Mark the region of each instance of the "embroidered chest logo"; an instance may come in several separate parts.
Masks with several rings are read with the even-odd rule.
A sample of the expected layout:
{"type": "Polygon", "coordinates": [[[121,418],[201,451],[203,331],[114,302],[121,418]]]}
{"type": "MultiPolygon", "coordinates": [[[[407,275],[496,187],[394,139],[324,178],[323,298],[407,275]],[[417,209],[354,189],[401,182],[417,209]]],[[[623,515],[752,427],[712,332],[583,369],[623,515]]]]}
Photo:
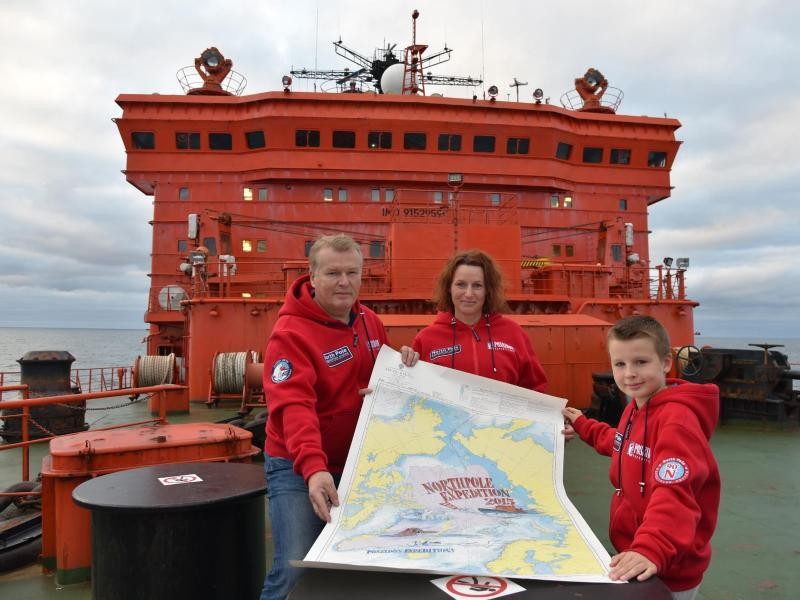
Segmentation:
{"type": "Polygon", "coordinates": [[[272,368],[271,381],[276,384],[286,381],[291,375],[293,371],[292,365],[286,358],[281,358],[275,362],[272,368]]]}
{"type": "Polygon", "coordinates": [[[630,441],[627,447],[626,452],[627,455],[636,458],[640,460],[644,457],[647,460],[649,460],[651,455],[650,447],[645,447],[641,444],[631,441],[630,441]]]}
{"type": "Polygon", "coordinates": [[[456,344],[455,346],[450,346],[429,351],[429,360],[433,361],[434,360],[441,357],[453,355],[461,352],[462,348],[460,344],[456,344]]]}
{"type": "Polygon", "coordinates": [[[493,342],[487,342],[487,349],[492,350],[492,349],[496,350],[503,351],[515,352],[515,347],[507,343],[500,341],[495,341],[493,342]]]}
{"type": "Polygon", "coordinates": [[[369,340],[369,347],[373,349],[379,349],[381,345],[380,340],[376,339],[371,339],[373,340],[369,340]]]}
{"type": "Polygon", "coordinates": [[[349,347],[345,345],[339,348],[323,353],[323,358],[329,367],[334,367],[353,359],[353,356],[349,347]]]}
{"type": "Polygon", "coordinates": [[[690,471],[685,461],[679,458],[672,457],[661,461],[655,469],[654,477],[659,483],[666,484],[674,484],[682,482],[688,478],[690,471]]]}

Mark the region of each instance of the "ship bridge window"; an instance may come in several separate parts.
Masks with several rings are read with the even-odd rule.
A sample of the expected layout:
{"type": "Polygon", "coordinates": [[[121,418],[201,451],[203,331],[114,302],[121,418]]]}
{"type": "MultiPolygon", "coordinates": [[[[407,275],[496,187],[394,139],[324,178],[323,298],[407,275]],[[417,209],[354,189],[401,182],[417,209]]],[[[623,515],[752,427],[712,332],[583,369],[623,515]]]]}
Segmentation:
{"type": "Polygon", "coordinates": [[[135,131],[131,133],[131,138],[132,144],[135,149],[155,149],[155,132],[139,132],[135,131]]]}
{"type": "Polygon", "coordinates": [[[267,188],[259,188],[258,191],[258,201],[266,201],[268,197],[268,192],[267,188]]]}
{"type": "Polygon", "coordinates": [[[257,130],[258,131],[245,132],[245,139],[248,149],[265,148],[265,136],[263,131],[257,130]]]}
{"type": "Polygon", "coordinates": [[[666,167],[667,159],[667,152],[651,151],[648,154],[648,167],[654,167],[661,168],[666,167]]]}
{"type": "Polygon", "coordinates": [[[392,149],[392,133],[387,131],[372,131],[368,133],[368,147],[371,149],[392,149]]]}
{"type": "Polygon", "coordinates": [[[458,134],[449,134],[443,133],[438,135],[438,151],[460,151],[461,149],[462,136],[458,134]]]}
{"type": "Polygon", "coordinates": [[[319,130],[301,130],[296,130],[295,139],[295,145],[299,147],[320,147],[320,134],[319,130]]]}
{"type": "Polygon", "coordinates": [[[628,206],[627,199],[619,199],[619,209],[622,210],[627,210],[628,206]]]}
{"type": "Polygon", "coordinates": [[[529,154],[529,138],[508,138],[507,143],[507,154],[529,154]]]}
{"type": "Polygon", "coordinates": [[[253,244],[252,246],[252,241],[248,239],[243,239],[241,244],[242,252],[247,253],[248,253],[252,252],[253,244]]]}
{"type": "Polygon", "coordinates": [[[341,202],[346,202],[348,198],[348,190],[345,188],[339,188],[338,191],[338,200],[341,202]]]}
{"type": "Polygon", "coordinates": [[[560,204],[560,197],[557,195],[551,195],[550,200],[550,207],[553,208],[558,208],[560,204]]]}
{"type": "Polygon", "coordinates": [[[257,242],[256,250],[261,253],[266,252],[266,240],[262,239],[258,239],[257,242]]]}
{"type": "Polygon", "coordinates": [[[310,253],[310,250],[314,243],[315,243],[314,240],[306,240],[304,243],[304,257],[308,257],[310,253]]]}
{"type": "Polygon", "coordinates": [[[611,149],[610,158],[610,164],[630,164],[631,150],[629,149],[611,149]]]}
{"type": "Polygon", "coordinates": [[[433,202],[439,204],[441,204],[443,200],[443,195],[442,191],[434,191],[433,194],[433,202]]]}
{"type": "Polygon", "coordinates": [[[622,246],[618,244],[612,244],[611,247],[612,260],[618,263],[622,261],[622,246]]]}
{"type": "Polygon", "coordinates": [[[482,136],[476,135],[473,139],[473,151],[476,152],[492,153],[495,152],[495,136],[482,136]]]}
{"type": "Polygon", "coordinates": [[[573,146],[570,144],[562,142],[559,142],[557,146],[556,153],[556,158],[563,160],[569,160],[570,158],[573,146]]]}
{"type": "Polygon", "coordinates": [[[574,246],[572,245],[565,245],[564,250],[565,248],[565,256],[568,257],[573,257],[574,255],[574,246]]]}
{"type": "Polygon", "coordinates": [[[384,258],[385,254],[385,242],[381,240],[382,241],[370,241],[369,254],[370,258],[384,258]]]}
{"type": "Polygon", "coordinates": [[[200,132],[176,132],[175,136],[176,142],[176,149],[186,149],[195,150],[200,149],[200,132]]]}
{"type": "Polygon", "coordinates": [[[570,196],[565,196],[563,199],[563,207],[566,208],[572,208],[573,204],[573,198],[570,196]]]}
{"type": "Polygon", "coordinates": [[[552,245],[552,255],[555,257],[560,257],[561,255],[561,245],[557,244],[553,244],[555,245],[552,245]]]}
{"type": "Polygon", "coordinates": [[[188,187],[180,187],[179,190],[179,200],[182,201],[188,201],[188,200],[190,196],[190,191],[188,187]]]}
{"type": "Polygon", "coordinates": [[[493,206],[499,206],[500,204],[501,199],[501,195],[498,193],[490,193],[489,196],[490,204],[493,206]]]}
{"type": "Polygon", "coordinates": [[[404,150],[426,150],[426,134],[421,132],[404,133],[404,150]]]}
{"type": "Polygon", "coordinates": [[[385,202],[393,202],[395,195],[395,190],[393,189],[385,189],[385,202]]]}
{"type": "Polygon", "coordinates": [[[598,147],[584,147],[583,152],[583,163],[601,163],[603,158],[603,149],[598,147]]]}
{"type": "Polygon", "coordinates": [[[370,200],[373,202],[380,202],[380,188],[372,188],[371,191],[371,195],[370,200]]]}
{"type": "Polygon", "coordinates": [[[209,133],[209,148],[212,150],[232,150],[232,135],[229,133],[209,133]]]}
{"type": "Polygon", "coordinates": [[[177,249],[179,253],[186,253],[188,250],[188,240],[178,240],[178,245],[177,249]]]}
{"type": "Polygon", "coordinates": [[[327,202],[332,202],[333,200],[333,189],[331,188],[324,188],[323,191],[323,200],[327,202]]]}
{"type": "Polygon", "coordinates": [[[332,146],[335,148],[355,148],[356,144],[356,135],[354,131],[333,131],[332,136],[332,146]]]}
{"type": "Polygon", "coordinates": [[[243,187],[243,193],[242,197],[243,201],[252,201],[253,199],[253,189],[249,187],[245,187],[244,189],[243,187]]]}
{"type": "Polygon", "coordinates": [[[212,237],[203,238],[203,243],[202,245],[206,247],[208,251],[209,256],[217,256],[217,251],[216,238],[212,237]]]}

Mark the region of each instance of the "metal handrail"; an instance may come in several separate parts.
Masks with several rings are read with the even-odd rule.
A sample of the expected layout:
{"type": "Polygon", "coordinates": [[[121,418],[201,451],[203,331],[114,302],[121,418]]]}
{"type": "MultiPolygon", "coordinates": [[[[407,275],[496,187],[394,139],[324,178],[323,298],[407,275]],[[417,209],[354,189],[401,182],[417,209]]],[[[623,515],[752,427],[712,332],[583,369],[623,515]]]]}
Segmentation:
{"type": "MultiPolygon", "coordinates": [[[[22,413],[18,415],[4,415],[3,418],[21,418],[21,432],[22,442],[0,445],[0,451],[18,448],[22,448],[23,457],[22,464],[22,481],[30,481],[30,454],[29,447],[34,444],[48,442],[56,436],[29,440],[29,432],[30,408],[55,404],[64,404],[120,396],[120,390],[114,390],[33,398],[28,397],[29,390],[27,385],[0,386],[0,393],[8,391],[20,391],[24,398],[13,400],[5,400],[0,403],[0,409],[21,409],[22,413]]],[[[125,394],[134,396],[150,394],[157,394],[161,396],[158,406],[158,418],[127,423],[97,429],[94,431],[100,431],[153,423],[167,424],[166,413],[166,400],[163,396],[166,392],[176,390],[185,389],[184,386],[168,384],[154,386],[131,388],[125,388],[125,394]]],[[[0,492],[0,497],[7,496],[16,496],[21,494],[0,492]]],[[[21,495],[27,496],[40,494],[37,492],[28,492],[21,495]]]]}

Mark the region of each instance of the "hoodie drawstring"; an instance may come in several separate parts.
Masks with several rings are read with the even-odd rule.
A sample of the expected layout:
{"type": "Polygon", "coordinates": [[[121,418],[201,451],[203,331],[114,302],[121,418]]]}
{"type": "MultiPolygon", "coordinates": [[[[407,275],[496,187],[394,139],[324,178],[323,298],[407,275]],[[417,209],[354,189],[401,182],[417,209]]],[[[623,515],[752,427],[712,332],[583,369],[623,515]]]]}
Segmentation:
{"type": "Polygon", "coordinates": [[[451,320],[452,333],[451,356],[451,368],[455,369],[455,357],[456,335],[456,326],[457,322],[455,316],[451,320]]]}
{"type": "Polygon", "coordinates": [[[491,360],[492,368],[494,373],[497,373],[497,369],[495,364],[494,349],[494,345],[491,334],[491,330],[489,314],[486,314],[485,316],[487,332],[489,340],[489,345],[491,360]]]}
{"type": "MultiPolygon", "coordinates": [[[[370,351],[374,363],[376,362],[376,358],[375,351],[373,347],[371,341],[371,337],[367,325],[365,317],[365,313],[361,310],[360,315],[363,327],[365,332],[366,338],[366,344],[370,351]]],[[[354,346],[357,344],[358,338],[357,334],[354,332],[354,346]]]]}
{"type": "MultiPolygon", "coordinates": [[[[615,488],[615,492],[618,496],[622,494],[622,463],[625,446],[630,436],[630,432],[632,427],[632,420],[635,412],[638,412],[638,408],[631,411],[626,424],[623,435],[622,443],[619,450],[618,465],[618,487],[615,488]]],[[[649,401],[645,404],[644,411],[644,430],[642,446],[641,471],[639,486],[641,495],[644,496],[646,485],[645,477],[646,471],[647,449],[647,424],[649,408],[649,401]]]]}

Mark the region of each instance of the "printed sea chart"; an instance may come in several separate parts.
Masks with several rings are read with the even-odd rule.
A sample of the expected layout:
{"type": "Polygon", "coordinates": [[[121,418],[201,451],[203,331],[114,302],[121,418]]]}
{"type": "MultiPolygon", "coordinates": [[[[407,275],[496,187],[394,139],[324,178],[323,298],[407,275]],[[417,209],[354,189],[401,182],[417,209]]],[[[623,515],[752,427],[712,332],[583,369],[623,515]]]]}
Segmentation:
{"type": "Polygon", "coordinates": [[[424,362],[409,368],[402,366],[399,354],[385,346],[380,351],[365,400],[338,492],[341,503],[301,565],[310,566],[451,574],[456,573],[570,581],[607,582],[609,555],[564,493],[562,476],[564,443],[562,410],[565,400],[424,362]]]}

